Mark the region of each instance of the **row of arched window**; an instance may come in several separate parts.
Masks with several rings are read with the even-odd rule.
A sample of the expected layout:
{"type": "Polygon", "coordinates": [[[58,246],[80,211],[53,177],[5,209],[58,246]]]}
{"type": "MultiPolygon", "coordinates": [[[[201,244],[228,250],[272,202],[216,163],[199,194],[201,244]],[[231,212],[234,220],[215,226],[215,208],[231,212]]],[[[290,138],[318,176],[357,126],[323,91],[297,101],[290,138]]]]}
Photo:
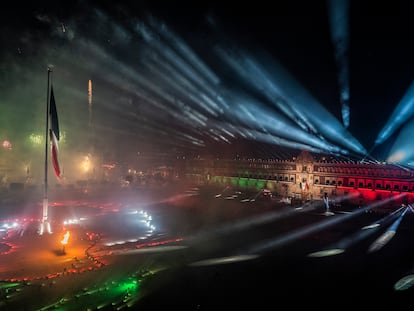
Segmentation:
{"type": "Polygon", "coordinates": [[[412,172],[404,170],[393,169],[377,168],[370,168],[352,167],[330,166],[316,166],[315,171],[319,172],[339,174],[347,174],[367,176],[371,176],[394,177],[412,177],[414,176],[412,172]]]}

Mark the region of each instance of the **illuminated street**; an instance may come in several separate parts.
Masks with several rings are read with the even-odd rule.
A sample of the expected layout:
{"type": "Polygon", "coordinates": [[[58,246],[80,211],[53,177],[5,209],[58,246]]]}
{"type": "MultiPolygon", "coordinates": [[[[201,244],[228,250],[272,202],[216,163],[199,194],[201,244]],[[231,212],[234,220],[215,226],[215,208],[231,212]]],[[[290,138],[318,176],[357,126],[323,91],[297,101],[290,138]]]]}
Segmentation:
{"type": "MultiPolygon", "coordinates": [[[[157,201],[150,198],[154,192],[118,192],[124,197],[118,204],[88,199],[79,202],[62,201],[50,210],[60,209],[59,217],[71,216],[71,222],[58,230],[54,221],[55,233],[40,236],[27,227],[23,231],[21,226],[10,229],[0,244],[2,248],[0,272],[2,293],[1,310],[68,310],[91,309],[114,310],[121,307],[140,310],[171,306],[178,307],[182,310],[215,310],[224,304],[236,307],[265,305],[272,300],[299,306],[303,298],[311,306],[326,307],[344,296],[350,297],[340,304],[354,306],[356,298],[360,307],[384,305],[395,310],[395,305],[402,305],[412,293],[411,284],[405,284],[406,288],[397,291],[393,288],[396,282],[409,272],[414,260],[414,248],[407,241],[412,233],[409,223],[413,218],[412,211],[408,211],[392,241],[376,252],[368,253],[368,247],[384,230],[379,230],[358,239],[355,235],[363,227],[384,217],[383,213],[358,211],[352,222],[348,220],[353,211],[334,209],[331,217],[324,215],[323,202],[317,201],[300,207],[262,198],[254,193],[233,192],[231,188],[224,191],[230,195],[217,196],[217,188],[184,188],[157,201]],[[150,234],[136,223],[125,231],[128,222],[116,218],[125,212],[130,219],[135,215],[143,222],[144,209],[154,225],[154,230],[150,234]],[[325,257],[316,252],[350,238],[354,235],[341,254],[325,257]],[[71,233],[64,251],[61,242],[63,235],[68,229],[71,233]],[[246,202],[243,198],[256,196],[258,200],[246,202]],[[194,226],[188,228],[189,218],[194,226]],[[334,227],[327,222],[337,221],[334,227]],[[112,221],[105,220],[107,214],[112,221]]],[[[389,217],[380,225],[386,228],[394,220],[389,217]]]]}

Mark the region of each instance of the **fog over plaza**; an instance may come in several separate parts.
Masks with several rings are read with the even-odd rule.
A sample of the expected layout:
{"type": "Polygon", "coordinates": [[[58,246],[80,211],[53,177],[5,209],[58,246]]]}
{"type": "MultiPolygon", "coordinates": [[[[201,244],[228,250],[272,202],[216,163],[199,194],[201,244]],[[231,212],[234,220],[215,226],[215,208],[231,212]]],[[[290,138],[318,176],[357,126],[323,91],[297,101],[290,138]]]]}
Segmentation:
{"type": "Polygon", "coordinates": [[[171,308],[182,310],[261,309],[265,307],[316,307],[320,310],[340,306],[356,309],[379,307],[401,311],[411,300],[414,288],[414,249],[411,244],[414,193],[412,136],[414,108],[414,52],[411,8],[407,0],[389,2],[345,0],[229,2],[209,1],[99,1],[29,2],[0,12],[0,270],[0,310],[149,310],[171,308]],[[51,85],[59,121],[59,158],[61,179],[55,178],[48,134],[54,140],[53,116],[47,119],[46,107],[51,107],[51,85]],[[270,160],[259,167],[249,161],[270,160]],[[51,224],[51,232],[43,231],[43,224],[51,224]]]}
{"type": "Polygon", "coordinates": [[[47,2],[6,10],[2,13],[1,38],[2,45],[0,69],[2,167],[12,167],[13,175],[24,177],[28,168],[37,181],[42,172],[47,73],[48,65],[53,69],[52,77],[61,128],[61,159],[66,177],[72,180],[87,178],[80,165],[88,155],[95,165],[134,162],[139,154],[150,154],[181,156],[252,156],[264,158],[282,158],[290,156],[289,150],[307,150],[347,158],[392,161],[405,165],[410,163],[412,155],[407,143],[412,119],[412,46],[409,41],[412,34],[405,1],[389,5],[369,1],[362,3],[342,1],[308,3],[304,1],[282,2],[271,8],[265,2],[253,7],[236,2],[225,6],[213,1],[164,3],[158,1],[138,3],[125,1],[117,2],[74,1],[57,4],[47,2]]]}

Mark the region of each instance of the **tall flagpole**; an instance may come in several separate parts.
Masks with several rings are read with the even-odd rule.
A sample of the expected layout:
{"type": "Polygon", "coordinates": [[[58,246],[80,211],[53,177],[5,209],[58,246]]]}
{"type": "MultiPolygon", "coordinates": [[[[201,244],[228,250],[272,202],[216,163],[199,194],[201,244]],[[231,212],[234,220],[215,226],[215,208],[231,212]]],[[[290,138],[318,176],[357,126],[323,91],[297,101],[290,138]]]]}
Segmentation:
{"type": "Polygon", "coordinates": [[[45,143],[45,151],[44,174],[44,193],[43,202],[42,217],[42,221],[40,229],[41,236],[46,228],[48,233],[52,233],[51,232],[50,224],[48,218],[48,160],[49,138],[49,101],[50,79],[51,73],[52,71],[50,67],[48,67],[47,72],[48,72],[47,85],[47,89],[46,112],[46,120],[45,143]]]}

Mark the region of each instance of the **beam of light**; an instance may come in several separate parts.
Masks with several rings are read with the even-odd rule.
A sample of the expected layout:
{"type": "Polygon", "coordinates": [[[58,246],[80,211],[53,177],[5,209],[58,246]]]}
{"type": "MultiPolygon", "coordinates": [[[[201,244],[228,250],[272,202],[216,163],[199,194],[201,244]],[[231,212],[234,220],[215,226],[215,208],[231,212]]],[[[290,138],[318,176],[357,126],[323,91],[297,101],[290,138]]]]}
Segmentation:
{"type": "Polygon", "coordinates": [[[61,243],[62,245],[66,245],[68,244],[69,236],[70,238],[70,233],[71,232],[67,231],[66,232],[64,235],[62,241],[61,239],[61,243]]]}
{"type": "Polygon", "coordinates": [[[221,47],[217,47],[216,50],[217,54],[223,59],[225,63],[237,73],[239,77],[243,79],[249,85],[251,84],[262,93],[281,111],[293,121],[295,122],[304,129],[310,128],[314,130],[311,124],[305,120],[302,114],[298,113],[297,109],[294,108],[295,105],[289,105],[283,96],[282,90],[276,84],[272,83],[268,74],[261,69],[258,65],[251,61],[245,56],[239,53],[231,52],[221,47]],[[250,79],[253,75],[254,79],[250,79]]]}
{"type": "Polygon", "coordinates": [[[165,246],[153,246],[145,247],[137,249],[117,250],[114,251],[110,254],[115,255],[130,255],[146,253],[155,253],[168,252],[181,250],[187,248],[187,246],[181,245],[170,245],[172,246],[167,245],[165,246]]]}
{"type": "MultiPolygon", "coordinates": [[[[65,22],[65,31],[60,31],[56,35],[71,45],[55,48],[45,47],[38,53],[57,64],[64,78],[65,92],[71,102],[85,102],[85,86],[82,81],[88,81],[88,105],[91,113],[92,93],[92,72],[94,88],[93,100],[97,104],[94,113],[101,122],[96,122],[94,129],[99,131],[96,136],[103,141],[111,137],[125,135],[129,139],[146,140],[159,145],[166,144],[193,149],[205,147],[210,139],[227,144],[240,137],[301,149],[305,148],[316,152],[327,151],[332,153],[347,154],[348,149],[362,151],[359,147],[328,111],[272,60],[260,61],[246,53],[219,53],[219,61],[224,61],[224,66],[213,67],[212,58],[217,58],[216,53],[210,53],[205,60],[197,51],[166,24],[153,18],[144,22],[128,19],[118,22],[103,11],[93,10],[90,16],[82,15],[89,25],[78,32],[74,21],[65,22]],[[239,80],[243,80],[249,95],[260,99],[265,106],[270,105],[288,120],[298,135],[292,135],[280,129],[288,122],[282,122],[276,114],[267,114],[269,110],[256,110],[246,107],[250,114],[260,116],[245,122],[239,111],[238,124],[233,123],[236,103],[227,97],[229,88],[236,93],[239,80]],[[231,81],[224,80],[228,71],[228,67],[232,68],[230,75],[231,81]],[[318,118],[312,115],[317,110],[318,118]],[[224,122],[216,122],[219,117],[224,122]]],[[[21,71],[27,80],[33,81],[32,87],[37,90],[40,79],[33,79],[36,75],[30,69],[21,71]]],[[[77,106],[67,114],[68,118],[80,111],[77,106]]],[[[220,43],[211,47],[218,46],[218,50],[225,50],[220,43]]],[[[82,122],[81,118],[71,118],[76,120],[70,122],[82,122]]],[[[79,125],[75,130],[80,132],[79,125]]],[[[87,107],[79,105],[83,110],[87,107]]]]}
{"type": "Polygon", "coordinates": [[[206,66],[203,62],[189,47],[182,39],[178,36],[164,23],[159,22],[152,16],[150,21],[150,25],[156,29],[158,33],[165,37],[170,45],[174,48],[182,54],[180,55],[186,55],[186,58],[189,64],[202,74],[207,81],[212,84],[216,85],[220,83],[219,77],[206,66]]]}
{"type": "Polygon", "coordinates": [[[403,127],[396,138],[394,143],[390,150],[386,161],[390,163],[401,164],[405,164],[414,161],[414,149],[412,146],[412,134],[414,130],[414,120],[411,120],[403,127]]]}
{"type": "Polygon", "coordinates": [[[406,290],[410,288],[414,285],[414,274],[408,274],[400,279],[394,284],[393,288],[397,291],[401,291],[406,290]]]}
{"type": "Polygon", "coordinates": [[[355,244],[372,235],[378,231],[383,224],[386,224],[392,221],[399,216],[402,212],[404,208],[399,208],[399,209],[375,222],[362,228],[358,231],[349,236],[344,237],[339,241],[334,243],[327,247],[322,250],[311,253],[306,256],[311,257],[323,257],[335,255],[340,254],[346,251],[350,247],[355,244]]]}
{"type": "Polygon", "coordinates": [[[330,211],[329,201],[329,197],[326,195],[324,195],[323,200],[325,204],[325,210],[324,215],[327,216],[333,216],[334,214],[334,213],[330,211]]]}
{"type": "Polygon", "coordinates": [[[378,135],[375,141],[375,146],[383,143],[401,127],[407,120],[411,119],[414,114],[414,81],[409,87],[405,94],[396,107],[390,116],[387,122],[378,135]]]}
{"type": "Polygon", "coordinates": [[[223,194],[223,193],[229,189],[229,186],[226,186],[220,193],[215,195],[215,198],[221,197],[223,194]]]}
{"type": "MultiPolygon", "coordinates": [[[[105,79],[114,84],[118,85],[121,83],[125,89],[136,89],[136,85],[132,84],[132,82],[136,78],[135,82],[141,84],[140,96],[149,96],[150,93],[154,94],[158,97],[151,96],[144,99],[157,106],[164,112],[157,115],[153,113],[155,120],[166,111],[166,114],[172,115],[174,119],[182,121],[183,125],[191,125],[191,120],[185,117],[175,109],[165,109],[164,105],[159,103],[160,99],[165,102],[175,103],[175,99],[165,92],[161,88],[139,74],[134,72],[124,64],[118,62],[118,73],[105,74],[105,79]],[[132,80],[125,80],[129,76],[132,80]],[[148,95],[144,95],[145,89],[148,95]],[[121,78],[120,73],[125,76],[121,78]]],[[[94,62],[97,70],[101,69],[106,66],[107,59],[112,57],[104,52],[103,49],[91,43],[87,45],[90,49],[92,46],[94,53],[94,62]]],[[[106,107],[118,113],[112,114],[112,118],[119,116],[124,124],[127,122],[123,116],[122,118],[122,114],[131,109],[123,109],[108,102],[109,105],[106,107]]],[[[176,128],[170,131],[166,131],[165,135],[171,141],[171,133],[177,132],[176,128]]],[[[137,124],[131,122],[131,126],[138,126],[142,127],[142,123],[137,124]]],[[[112,59],[111,64],[116,63],[116,61],[112,59]]],[[[153,125],[147,129],[154,129],[153,125]]],[[[158,122],[158,127],[162,126],[158,122]]],[[[148,122],[148,118],[144,121],[148,122]]],[[[110,129],[114,131],[117,129],[110,129]]]]}
{"type": "Polygon", "coordinates": [[[384,246],[394,237],[399,226],[401,221],[408,210],[407,206],[404,211],[401,214],[389,227],[389,228],[371,244],[368,249],[368,253],[371,253],[379,250],[384,246]]]}
{"type": "MultiPolygon", "coordinates": [[[[324,204],[321,199],[321,201],[315,201],[310,204],[303,205],[302,208],[294,209],[287,207],[281,210],[263,214],[249,218],[227,224],[208,230],[203,231],[198,233],[197,234],[186,239],[188,242],[197,244],[204,240],[209,238],[212,236],[231,233],[237,231],[246,230],[252,227],[266,224],[283,219],[297,215],[299,213],[305,213],[309,212],[314,211],[321,208],[324,204]]],[[[357,192],[356,193],[348,194],[338,198],[338,201],[346,200],[354,198],[358,196],[357,192]]]]}
{"type": "Polygon", "coordinates": [[[158,58],[153,60],[154,63],[147,64],[147,65],[151,71],[156,73],[160,80],[163,80],[167,83],[179,93],[181,98],[187,98],[191,100],[191,102],[195,104],[204,110],[208,113],[213,116],[218,116],[219,113],[223,113],[223,109],[207,94],[203,93],[201,89],[196,87],[194,83],[178,72],[178,70],[171,65],[165,62],[161,59],[158,58]]]}
{"type": "Polygon", "coordinates": [[[246,261],[255,259],[259,257],[258,255],[238,255],[236,256],[230,256],[226,257],[214,258],[203,260],[197,261],[189,264],[189,266],[196,266],[194,267],[201,266],[209,266],[213,265],[230,264],[232,263],[246,261]]]}
{"type": "Polygon", "coordinates": [[[120,61],[114,58],[103,48],[92,42],[84,42],[83,44],[79,44],[80,48],[86,52],[93,55],[90,60],[94,63],[93,69],[106,74],[103,75],[105,80],[114,85],[120,86],[124,85],[133,89],[140,88],[144,89],[150,94],[154,94],[159,98],[167,102],[173,103],[175,98],[156,83],[158,82],[150,80],[144,73],[136,71],[127,64],[120,61]],[[118,69],[115,71],[112,69],[114,68],[118,69]],[[107,72],[103,70],[107,68],[107,72]]]}
{"type": "Polygon", "coordinates": [[[348,61],[349,31],[349,26],[348,22],[349,16],[349,0],[328,0],[329,16],[331,35],[335,51],[335,58],[338,69],[338,78],[340,95],[340,99],[342,115],[342,120],[345,128],[348,128],[350,124],[349,89],[349,74],[348,61]]]}
{"type": "Polygon", "coordinates": [[[326,150],[313,147],[313,146],[298,142],[282,138],[268,133],[264,133],[247,129],[239,129],[238,133],[242,136],[247,139],[259,141],[280,146],[284,146],[301,150],[307,150],[311,152],[320,153],[326,152],[326,150]]]}
{"type": "Polygon", "coordinates": [[[377,221],[374,222],[369,225],[362,227],[361,230],[368,230],[370,229],[379,227],[392,221],[402,213],[404,209],[404,206],[403,206],[398,209],[387,215],[377,221]]]}
{"type": "Polygon", "coordinates": [[[232,101],[237,103],[234,108],[234,116],[241,124],[245,124],[251,127],[273,135],[279,137],[309,145],[325,151],[325,152],[346,153],[346,150],[342,150],[339,148],[293,125],[293,122],[281,115],[265,107],[259,102],[248,96],[239,96],[235,94],[232,97],[232,101]]]}
{"type": "MultiPolygon", "coordinates": [[[[187,124],[193,127],[198,126],[192,121],[198,121],[195,123],[201,123],[202,127],[206,125],[202,119],[206,120],[203,115],[201,120],[197,115],[194,110],[188,111],[189,112],[184,114],[177,112],[182,109],[165,109],[165,104],[158,104],[160,99],[156,100],[158,96],[164,103],[168,103],[171,105],[177,105],[182,107],[183,103],[170,95],[169,92],[154,83],[147,81],[148,79],[143,77],[143,75],[136,72],[134,72],[123,64],[118,62],[118,70],[123,74],[122,78],[118,72],[116,78],[114,73],[105,75],[105,79],[112,83],[119,85],[120,84],[126,86],[130,85],[130,89],[134,89],[138,86],[131,84],[131,82],[124,79],[130,79],[142,87],[139,94],[141,96],[147,96],[146,100],[154,104],[164,111],[172,115],[175,120],[179,120],[183,125],[187,124]],[[147,93],[147,95],[143,94],[147,93]]],[[[95,53],[95,63],[102,59],[102,67],[108,58],[112,57],[106,54],[100,47],[93,45],[95,53]]],[[[125,112],[130,110],[123,110],[110,105],[111,109],[118,109],[119,112],[125,112]]],[[[87,47],[91,48],[91,43],[89,43],[87,47]]],[[[114,59],[111,63],[117,63],[114,59]]]]}
{"type": "Polygon", "coordinates": [[[255,201],[260,195],[262,193],[262,189],[260,189],[254,196],[254,197],[250,199],[251,202],[255,201]]]}
{"type": "MultiPolygon", "coordinates": [[[[182,143],[189,143],[195,146],[204,146],[204,141],[193,134],[206,135],[217,141],[231,143],[230,138],[236,138],[238,134],[230,131],[225,132],[224,127],[218,128],[211,127],[214,123],[207,118],[211,116],[215,117],[227,112],[230,120],[233,112],[225,99],[221,94],[220,78],[202,62],[200,58],[177,36],[166,25],[152,19],[148,25],[141,23],[132,25],[132,29],[125,29],[112,21],[111,40],[115,42],[121,47],[129,46],[135,35],[139,34],[142,38],[143,42],[134,41],[129,54],[122,60],[114,53],[101,44],[81,37],[76,43],[86,58],[90,59],[84,71],[93,71],[112,86],[130,94],[132,98],[138,100],[143,99],[152,105],[142,105],[144,109],[158,120],[165,116],[164,121],[171,117],[182,125],[182,131],[162,130],[158,121],[152,122],[139,117],[135,112],[131,111],[131,100],[120,105],[113,105],[111,101],[105,100],[101,105],[116,113],[117,118],[125,124],[135,127],[146,127],[146,130],[166,138],[173,133],[184,138],[184,126],[189,126],[194,130],[189,141],[184,139],[182,143]],[[200,131],[199,128],[209,129],[205,132],[200,131]],[[136,62],[131,65],[131,59],[136,62]]],[[[284,103],[280,106],[292,111],[293,117],[300,118],[301,127],[315,131],[317,130],[304,114],[293,105],[284,103]]],[[[295,147],[305,146],[318,144],[318,149],[326,151],[323,145],[330,146],[327,142],[321,144],[322,136],[318,137],[303,131],[302,135],[313,143],[301,141],[295,147]]],[[[278,137],[274,139],[266,133],[262,136],[276,144],[284,141],[277,132],[278,137]]],[[[110,18],[98,13],[95,17],[98,23],[106,23],[110,18]]],[[[331,152],[345,151],[335,147],[328,147],[331,152]]],[[[245,137],[255,138],[253,134],[242,132],[245,137]]],[[[269,118],[267,127],[273,120],[269,118]]],[[[284,101],[279,95],[277,100],[284,101]]],[[[132,135],[125,130],[124,134],[132,135]]]]}
{"type": "MultiPolygon", "coordinates": [[[[408,273],[403,277],[398,280],[397,281],[394,285],[394,290],[399,291],[407,290],[407,289],[411,288],[414,284],[414,266],[412,266],[408,273]]],[[[414,213],[413,207],[410,205],[408,205],[410,211],[414,213]]]]}
{"type": "Polygon", "coordinates": [[[338,120],[334,117],[314,98],[279,64],[267,56],[263,55],[261,61],[250,56],[240,50],[237,54],[229,52],[222,48],[217,48],[217,52],[224,62],[249,84],[263,94],[283,112],[288,113],[292,112],[291,108],[286,108],[286,104],[300,107],[300,115],[288,115],[294,121],[298,119],[302,120],[309,128],[314,129],[326,138],[340,144],[358,154],[362,155],[366,154],[366,150],[342,125],[338,120]],[[282,98],[284,101],[275,101],[274,98],[282,98]]]}
{"type": "MultiPolygon", "coordinates": [[[[185,77],[187,79],[210,98],[215,99],[216,103],[212,108],[221,110],[220,106],[229,107],[217,93],[218,83],[217,78],[212,78],[213,74],[211,70],[209,70],[207,75],[207,65],[201,65],[201,61],[196,61],[195,65],[197,69],[201,69],[201,73],[194,69],[194,63],[196,58],[195,54],[187,47],[181,44],[178,49],[174,49],[170,46],[177,46],[177,40],[182,41],[177,36],[173,35],[171,31],[168,31],[168,44],[165,44],[160,40],[155,39],[158,37],[154,30],[148,27],[145,24],[141,23],[136,25],[135,29],[136,33],[143,35],[146,42],[151,48],[151,56],[156,52],[160,58],[169,63],[179,71],[181,76],[185,77]],[[182,55],[178,54],[179,51],[182,55]],[[211,82],[212,79],[213,85],[211,82]]],[[[167,29],[165,24],[162,29],[167,29]]],[[[164,30],[162,34],[167,34],[164,30]]]]}
{"type": "Polygon", "coordinates": [[[158,55],[164,59],[168,62],[172,64],[182,72],[185,76],[190,77],[193,82],[198,82],[196,83],[202,86],[203,82],[208,84],[210,82],[205,81],[201,78],[199,73],[195,71],[191,65],[187,63],[187,59],[186,59],[181,56],[167,44],[162,41],[158,39],[158,34],[152,29],[143,23],[136,24],[134,29],[137,34],[140,34],[145,41],[151,49],[151,51],[158,53],[158,55]]]}
{"type": "MultiPolygon", "coordinates": [[[[153,105],[148,109],[146,104],[141,110],[141,112],[145,112],[146,115],[153,115],[153,118],[142,118],[139,116],[134,117],[134,120],[130,121],[119,115],[119,106],[108,106],[114,113],[113,118],[119,116],[121,122],[125,124],[131,123],[130,127],[140,126],[141,131],[137,132],[132,132],[127,130],[119,132],[120,134],[127,135],[140,136],[145,139],[147,135],[151,134],[158,138],[156,139],[161,142],[163,137],[166,141],[171,141],[172,135],[175,139],[175,142],[180,141],[201,146],[205,146],[203,141],[190,134],[190,129],[183,130],[175,128],[169,128],[159,120],[160,116],[166,115],[171,115],[171,112],[165,112],[165,107],[161,104],[157,102],[155,98],[144,97],[144,94],[140,94],[140,100],[153,105]],[[160,109],[158,110],[154,110],[154,106],[160,109]]],[[[111,130],[115,132],[120,131],[117,129],[108,128],[107,130],[111,130]]],[[[178,116],[174,111],[172,117],[178,116]]],[[[101,127],[101,131],[106,128],[101,127]]]]}
{"type": "Polygon", "coordinates": [[[312,150],[313,152],[346,153],[346,150],[341,149],[294,126],[291,121],[287,119],[282,115],[276,113],[263,106],[263,104],[246,95],[232,94],[228,92],[226,95],[228,101],[236,103],[232,112],[234,116],[231,121],[234,125],[228,123],[213,121],[209,122],[210,126],[213,126],[226,133],[233,138],[237,135],[253,140],[262,141],[276,145],[289,146],[295,148],[312,150]],[[242,126],[249,126],[252,130],[245,128],[236,127],[236,122],[242,126]],[[230,129],[226,131],[225,127],[230,129]]]}
{"type": "Polygon", "coordinates": [[[372,204],[360,209],[356,210],[349,214],[345,214],[337,215],[334,217],[330,217],[325,220],[318,223],[309,225],[298,229],[291,232],[283,235],[274,239],[269,239],[251,248],[248,252],[255,254],[276,249],[287,244],[299,239],[303,237],[320,231],[344,221],[348,220],[364,213],[370,210],[370,209],[385,205],[390,202],[394,200],[404,196],[404,194],[399,194],[398,196],[392,197],[386,199],[372,204]]]}
{"type": "Polygon", "coordinates": [[[307,212],[312,211],[319,208],[323,203],[319,201],[315,201],[310,205],[304,206],[304,208],[299,210],[293,209],[289,207],[285,209],[263,214],[249,218],[227,224],[211,229],[200,232],[193,236],[189,237],[186,239],[188,242],[197,244],[204,240],[209,238],[212,236],[230,233],[237,231],[245,230],[255,226],[257,226],[269,223],[290,217],[292,217],[298,213],[303,213],[307,212]]]}

